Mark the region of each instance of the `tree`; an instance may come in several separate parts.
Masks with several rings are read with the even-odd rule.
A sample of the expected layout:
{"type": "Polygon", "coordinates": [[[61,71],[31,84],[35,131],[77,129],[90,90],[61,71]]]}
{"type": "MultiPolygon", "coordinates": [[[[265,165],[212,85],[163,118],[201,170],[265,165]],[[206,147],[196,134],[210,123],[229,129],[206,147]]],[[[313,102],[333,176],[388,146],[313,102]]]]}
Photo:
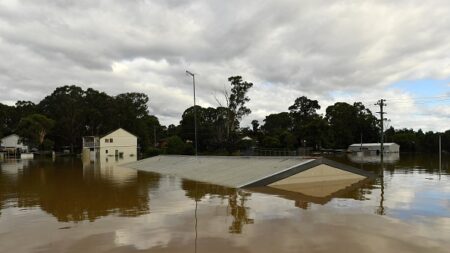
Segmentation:
{"type": "Polygon", "coordinates": [[[292,120],[290,114],[287,112],[283,112],[275,114],[271,114],[265,117],[264,121],[264,125],[261,127],[263,131],[267,134],[272,135],[278,135],[283,132],[286,131],[292,131],[292,120]]]}
{"type": "Polygon", "coordinates": [[[33,114],[21,119],[20,123],[19,123],[17,131],[21,137],[26,138],[30,142],[42,146],[43,143],[47,134],[53,127],[55,123],[54,120],[50,119],[45,116],[41,114],[33,114]]]}
{"type": "Polygon", "coordinates": [[[247,95],[248,90],[253,86],[253,83],[243,81],[241,76],[233,76],[228,78],[228,80],[231,84],[231,93],[229,97],[229,104],[228,106],[229,110],[228,125],[229,123],[228,130],[228,134],[234,131],[239,125],[240,120],[245,116],[250,114],[251,110],[244,105],[251,100],[247,95]]]}
{"type": "Polygon", "coordinates": [[[114,103],[114,99],[110,96],[103,92],[100,92],[89,87],[84,93],[83,102],[83,117],[85,134],[90,135],[99,135],[108,132],[112,131],[118,127],[117,120],[110,116],[115,114],[114,111],[115,107],[114,103]]]}
{"type": "Polygon", "coordinates": [[[170,154],[183,154],[183,153],[185,149],[185,144],[180,137],[176,136],[172,136],[167,139],[167,153],[170,154]]]}
{"type": "Polygon", "coordinates": [[[317,100],[313,100],[309,99],[305,96],[301,96],[296,99],[293,105],[288,108],[294,119],[302,121],[317,115],[316,111],[320,109],[321,108],[317,100]]]}
{"type": "Polygon", "coordinates": [[[293,131],[299,143],[303,143],[306,141],[307,146],[316,146],[320,145],[320,140],[322,133],[315,129],[319,122],[321,118],[316,112],[321,108],[317,100],[311,100],[305,96],[301,96],[296,99],[293,105],[288,108],[293,121],[293,131]]]}
{"type": "Polygon", "coordinates": [[[56,121],[53,133],[53,137],[56,145],[60,147],[69,145],[73,154],[75,146],[81,146],[81,137],[85,130],[84,115],[84,104],[83,100],[85,93],[82,88],[73,85],[71,86],[65,86],[56,88],[52,94],[44,98],[38,105],[42,113],[48,117],[56,120],[56,121]]]}
{"type": "Polygon", "coordinates": [[[0,103],[0,137],[2,137],[4,135],[10,134],[14,128],[13,127],[12,122],[12,118],[11,118],[14,113],[13,111],[14,109],[13,107],[6,105],[0,103]]]}
{"type": "Polygon", "coordinates": [[[241,76],[234,76],[227,78],[231,85],[231,92],[228,97],[226,92],[225,96],[227,103],[227,110],[228,108],[226,119],[226,135],[227,141],[226,146],[229,153],[236,149],[236,146],[238,139],[236,131],[239,127],[240,122],[243,117],[250,114],[251,110],[247,107],[246,108],[246,103],[250,101],[250,99],[247,95],[248,91],[254,85],[251,82],[243,81],[241,76]]]}
{"type": "Polygon", "coordinates": [[[378,142],[379,131],[378,122],[375,116],[359,102],[356,102],[352,105],[342,102],[338,102],[333,105],[328,107],[326,110],[326,119],[330,125],[331,135],[334,145],[332,146],[339,148],[347,148],[349,144],[360,142],[361,134],[363,135],[363,142],[378,142]]]}
{"type": "Polygon", "coordinates": [[[252,120],[251,122],[253,134],[256,135],[258,133],[259,129],[259,124],[258,120],[252,120]]]}

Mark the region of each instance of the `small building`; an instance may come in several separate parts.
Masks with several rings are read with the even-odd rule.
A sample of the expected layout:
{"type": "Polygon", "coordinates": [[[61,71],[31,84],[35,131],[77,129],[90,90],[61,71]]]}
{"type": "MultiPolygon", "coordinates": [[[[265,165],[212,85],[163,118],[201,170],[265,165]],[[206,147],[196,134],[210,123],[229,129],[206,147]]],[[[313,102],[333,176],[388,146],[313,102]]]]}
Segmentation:
{"type": "Polygon", "coordinates": [[[27,153],[28,151],[28,146],[24,145],[20,137],[16,134],[11,134],[1,139],[0,144],[2,150],[8,151],[12,151],[20,153],[27,153]]]}
{"type": "Polygon", "coordinates": [[[107,134],[102,137],[94,136],[87,136],[83,137],[83,158],[89,157],[91,161],[99,159],[107,161],[109,157],[113,157],[117,159],[115,160],[121,159],[128,160],[129,157],[137,157],[137,138],[136,136],[121,128],[120,128],[107,134]]]}
{"type": "MultiPolygon", "coordinates": [[[[353,144],[348,147],[348,151],[351,152],[360,152],[360,151],[364,152],[373,153],[377,153],[377,154],[381,152],[381,143],[356,143],[358,144],[353,144]]],[[[400,147],[398,144],[394,143],[384,143],[384,153],[399,153],[400,147]]]]}

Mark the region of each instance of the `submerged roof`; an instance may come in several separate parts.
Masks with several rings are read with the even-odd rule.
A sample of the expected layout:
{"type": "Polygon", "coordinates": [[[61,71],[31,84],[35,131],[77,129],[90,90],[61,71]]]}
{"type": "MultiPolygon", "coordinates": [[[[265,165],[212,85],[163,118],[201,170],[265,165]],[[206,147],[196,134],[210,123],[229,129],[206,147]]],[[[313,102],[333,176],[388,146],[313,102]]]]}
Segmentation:
{"type": "Polygon", "coordinates": [[[367,177],[371,177],[370,173],[348,166],[337,163],[327,159],[319,158],[285,157],[253,157],[231,156],[167,156],[166,155],[149,158],[125,165],[124,167],[153,172],[172,175],[183,178],[226,186],[239,188],[244,187],[251,187],[268,185],[322,164],[326,164],[334,168],[347,171],[367,177]]]}

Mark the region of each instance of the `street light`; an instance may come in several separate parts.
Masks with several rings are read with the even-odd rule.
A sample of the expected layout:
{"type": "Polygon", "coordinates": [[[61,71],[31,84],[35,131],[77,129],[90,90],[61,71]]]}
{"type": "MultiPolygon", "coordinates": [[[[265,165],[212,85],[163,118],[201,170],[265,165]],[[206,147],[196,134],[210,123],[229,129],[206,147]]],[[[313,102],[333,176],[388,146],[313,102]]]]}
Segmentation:
{"type": "Polygon", "coordinates": [[[193,86],[194,104],[194,122],[195,140],[195,153],[196,157],[198,155],[197,150],[197,127],[196,110],[196,97],[195,80],[195,74],[187,70],[186,69],[186,74],[192,76],[193,82],[193,86]]]}

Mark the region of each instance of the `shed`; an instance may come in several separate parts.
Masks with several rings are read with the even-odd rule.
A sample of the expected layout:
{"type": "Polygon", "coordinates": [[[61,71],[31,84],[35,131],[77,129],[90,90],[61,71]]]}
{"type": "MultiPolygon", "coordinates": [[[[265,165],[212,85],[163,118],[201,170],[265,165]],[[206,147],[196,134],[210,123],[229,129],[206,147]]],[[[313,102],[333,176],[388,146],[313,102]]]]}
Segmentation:
{"type": "MultiPolygon", "coordinates": [[[[381,143],[357,143],[349,146],[348,149],[349,152],[358,152],[360,151],[374,153],[380,153],[381,151],[381,143]]],[[[394,143],[384,143],[384,153],[399,153],[400,147],[398,144],[394,143]]]]}

